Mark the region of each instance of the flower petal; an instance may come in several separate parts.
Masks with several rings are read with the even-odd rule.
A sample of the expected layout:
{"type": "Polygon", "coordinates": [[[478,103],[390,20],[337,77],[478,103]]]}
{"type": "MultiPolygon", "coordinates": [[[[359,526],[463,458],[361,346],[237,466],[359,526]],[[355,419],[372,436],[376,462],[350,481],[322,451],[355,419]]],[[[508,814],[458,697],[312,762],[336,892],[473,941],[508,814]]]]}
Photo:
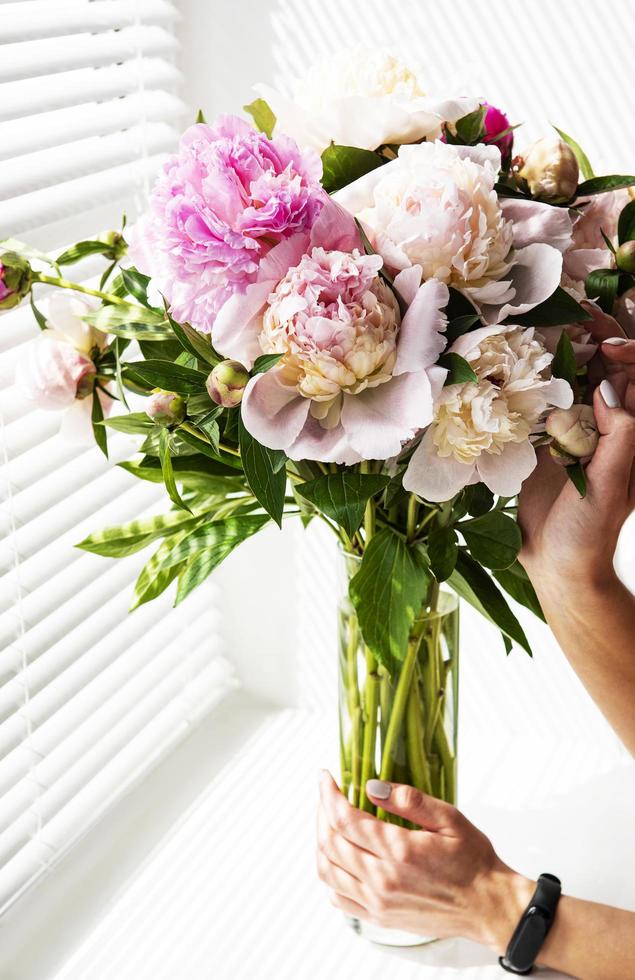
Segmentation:
{"type": "MultiPolygon", "coordinates": [[[[447,326],[447,316],[440,310],[448,304],[449,294],[447,286],[436,279],[430,279],[419,288],[402,321],[399,333],[398,352],[393,374],[397,376],[409,372],[422,370],[434,364],[446,346],[445,330],[447,326]]],[[[403,277],[406,273],[402,271],[397,278],[403,277]]]]}
{"type": "Polygon", "coordinates": [[[270,293],[276,285],[277,280],[268,280],[251,284],[243,294],[235,294],[221,307],[214,324],[212,333],[214,347],[223,355],[237,360],[248,368],[252,368],[254,360],[262,353],[258,338],[260,327],[260,314],[270,293]]]}
{"type": "Polygon", "coordinates": [[[287,450],[287,455],[294,460],[308,459],[350,465],[361,461],[363,457],[353,449],[341,424],[329,429],[323,428],[318,421],[309,414],[300,434],[294,442],[287,450]]]}
{"type": "Polygon", "coordinates": [[[351,253],[355,248],[363,252],[362,242],[352,215],[341,205],[330,197],[326,203],[311,230],[310,241],[310,247],[319,246],[329,250],[338,250],[351,253]]]}
{"type": "Polygon", "coordinates": [[[475,471],[475,466],[457,461],[453,456],[440,457],[433,439],[435,427],[429,426],[412,457],[403,478],[404,489],[417,494],[426,500],[433,502],[443,502],[450,499],[472,481],[475,471]]]}
{"type": "Polygon", "coordinates": [[[572,248],[566,254],[564,258],[564,268],[566,273],[571,279],[578,280],[584,280],[589,273],[597,269],[611,267],[612,255],[608,249],[582,249],[572,248]]]}
{"type": "Polygon", "coordinates": [[[512,497],[519,493],[523,482],[535,468],[537,461],[535,449],[528,439],[518,443],[507,443],[500,454],[482,453],[476,464],[477,471],[482,480],[494,494],[507,497],[512,497]]]}
{"type": "Polygon", "coordinates": [[[547,242],[563,253],[570,247],[572,239],[572,221],[567,209],[556,207],[535,201],[509,199],[501,199],[501,206],[505,218],[513,222],[514,247],[520,249],[537,242],[547,242]]]}
{"type": "Polygon", "coordinates": [[[310,404],[309,400],[299,395],[295,388],[282,384],[275,369],[257,375],[248,382],[242,401],[241,412],[244,425],[251,435],[263,445],[273,449],[288,449],[294,442],[302,429],[308,415],[310,404]]]}
{"type": "Polygon", "coordinates": [[[395,288],[408,306],[413,302],[422,281],[422,266],[415,264],[404,269],[398,273],[394,280],[394,284],[395,288]]]}
{"type": "Polygon", "coordinates": [[[516,252],[514,264],[508,274],[515,292],[514,299],[500,307],[484,306],[482,312],[487,322],[499,323],[509,315],[525,313],[547,299],[559,285],[562,272],[562,256],[558,250],[545,243],[534,243],[516,252]]]}
{"type": "Polygon", "coordinates": [[[426,371],[420,371],[401,375],[375,388],[369,388],[356,395],[344,394],[341,422],[351,446],[366,459],[385,459],[397,454],[403,443],[413,437],[418,430],[429,424],[433,416],[433,406],[431,386],[426,371]]]}
{"type": "Polygon", "coordinates": [[[309,234],[299,233],[279,243],[270,250],[261,262],[258,275],[258,282],[272,280],[276,283],[285,276],[289,268],[296,266],[300,261],[301,257],[309,249],[309,234]]]}

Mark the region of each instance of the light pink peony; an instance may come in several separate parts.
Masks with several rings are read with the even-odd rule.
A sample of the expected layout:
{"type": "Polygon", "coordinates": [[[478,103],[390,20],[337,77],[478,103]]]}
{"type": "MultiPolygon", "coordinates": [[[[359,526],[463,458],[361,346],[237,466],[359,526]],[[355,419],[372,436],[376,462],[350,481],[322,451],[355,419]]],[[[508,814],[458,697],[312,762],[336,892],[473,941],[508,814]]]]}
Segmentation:
{"type": "Polygon", "coordinates": [[[327,199],[320,184],[321,160],[311,151],[301,153],[294,141],[283,135],[270,140],[238,117],[220,116],[213,127],[200,123],[189,128],[181,139],[179,152],[167,162],[152,192],[149,214],[142,218],[133,233],[130,254],[138,269],[151,276],[171,305],[171,312],[178,321],[188,322],[203,332],[210,332],[217,314],[224,302],[256,280],[260,263],[271,247],[295,234],[310,229],[327,199]]]}
{"type": "Polygon", "coordinates": [[[467,360],[477,375],[477,381],[445,386],[435,402],[434,420],[425,433],[410,462],[403,481],[404,488],[430,501],[447,501],[467,485],[483,481],[496,495],[515,496],[536,464],[536,454],[530,439],[549,406],[570,407],[574,395],[566,381],[549,376],[551,358],[533,328],[497,325],[481,328],[458,338],[450,349],[467,360]]]}
{"type": "Polygon", "coordinates": [[[463,292],[480,311],[486,322],[500,322],[507,316],[525,313],[548,298],[560,283],[563,251],[570,243],[571,223],[567,213],[535,202],[500,201],[494,188],[500,168],[500,151],[494,146],[462,147],[436,142],[401,147],[397,159],[369,173],[334,195],[336,200],[361,220],[376,250],[380,253],[393,274],[416,264],[422,267],[424,279],[435,278],[463,292]]]}
{"type": "Polygon", "coordinates": [[[588,300],[582,300],[581,305],[592,317],[591,321],[550,327],[540,327],[539,332],[546,348],[550,353],[555,354],[562,332],[566,332],[571,340],[577,367],[581,367],[587,364],[597,352],[598,346],[598,341],[594,339],[594,329],[601,329],[601,335],[606,337],[620,335],[619,325],[613,317],[603,312],[597,304],[588,300]]]}
{"type": "Polygon", "coordinates": [[[602,236],[602,230],[613,244],[617,246],[617,225],[620,213],[632,198],[627,188],[600,194],[575,202],[581,213],[574,219],[571,245],[564,255],[564,264],[565,284],[575,287],[580,295],[584,295],[584,280],[589,273],[597,269],[614,267],[613,256],[602,236]]]}
{"type": "MultiPolygon", "coordinates": [[[[73,438],[89,439],[92,396],[97,371],[92,357],[106,342],[105,335],[93,329],[80,318],[95,308],[92,302],[64,292],[53,293],[49,303],[47,321],[50,328],[43,331],[32,341],[26,345],[23,359],[17,363],[15,382],[24,397],[36,408],[49,411],[64,411],[62,433],[73,438]]],[[[100,397],[105,414],[109,411],[112,403],[110,398],[100,397]]]]}
{"type": "Polygon", "coordinates": [[[406,269],[394,282],[409,308],[402,321],[394,294],[378,275],[381,258],[362,254],[356,230],[349,216],[331,203],[323,212],[299,255],[290,254],[300,243],[291,241],[272,251],[260,272],[274,277],[250,286],[244,297],[234,299],[223,310],[215,328],[214,341],[218,350],[248,365],[261,353],[281,353],[281,360],[269,371],[251,378],[243,397],[242,416],[246,428],[265,446],[285,450],[291,459],[314,459],[350,464],[366,459],[383,459],[398,454],[403,444],[431,421],[434,394],[440,390],[447,372],[434,366],[444,346],[445,315],[439,311],[448,301],[447,287],[436,281],[421,286],[421,268],[406,269]]]}

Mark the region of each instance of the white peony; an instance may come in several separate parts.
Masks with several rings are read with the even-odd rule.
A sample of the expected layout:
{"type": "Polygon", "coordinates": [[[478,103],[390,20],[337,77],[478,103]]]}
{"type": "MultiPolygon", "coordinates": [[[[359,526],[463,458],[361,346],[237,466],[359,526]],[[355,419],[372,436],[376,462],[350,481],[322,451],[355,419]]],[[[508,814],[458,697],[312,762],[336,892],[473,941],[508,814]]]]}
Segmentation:
{"type": "Polygon", "coordinates": [[[482,481],[496,494],[512,496],[518,493],[523,482],[535,467],[536,455],[529,437],[537,429],[548,406],[567,408],[571,405],[573,396],[570,386],[561,379],[551,377],[548,369],[552,358],[533,329],[516,326],[489,326],[462,336],[449,348],[469,362],[479,380],[445,387],[436,401],[434,419],[414,454],[404,477],[404,487],[430,501],[444,501],[450,499],[466,485],[482,481]]]}
{"type": "Polygon", "coordinates": [[[510,315],[523,314],[548,298],[559,285],[562,268],[561,250],[570,243],[571,221],[567,214],[553,214],[555,209],[537,202],[501,202],[495,188],[501,161],[497,146],[462,147],[436,142],[401,147],[397,159],[369,173],[333,196],[362,222],[373,245],[393,273],[417,264],[423,268],[423,279],[435,278],[462,291],[480,311],[487,322],[499,322],[510,315]],[[556,245],[544,244],[553,236],[556,245]]]}
{"type": "Polygon", "coordinates": [[[373,150],[386,143],[406,143],[425,138],[434,139],[441,135],[443,121],[452,123],[478,108],[479,99],[461,97],[445,99],[425,95],[416,74],[387,51],[358,48],[339,51],[330,58],[312,66],[304,77],[294,82],[290,99],[263,83],[255,86],[257,93],[268,102],[276,117],[276,130],[292,137],[302,147],[312,147],[320,153],[332,143],[373,150]]]}

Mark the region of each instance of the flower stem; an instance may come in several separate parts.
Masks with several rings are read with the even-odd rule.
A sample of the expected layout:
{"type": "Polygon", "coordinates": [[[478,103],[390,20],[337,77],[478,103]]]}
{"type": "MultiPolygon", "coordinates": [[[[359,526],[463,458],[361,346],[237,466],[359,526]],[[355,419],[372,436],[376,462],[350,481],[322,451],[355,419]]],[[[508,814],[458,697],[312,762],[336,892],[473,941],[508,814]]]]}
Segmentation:
{"type": "Polygon", "coordinates": [[[132,304],[127,300],[114,294],[93,289],[60,277],[49,276],[39,272],[34,272],[33,277],[33,282],[38,282],[53,285],[59,288],[69,289],[81,293],[99,298],[113,305],[124,305],[128,306],[137,304],[132,304]]]}
{"type": "Polygon", "coordinates": [[[428,794],[431,793],[431,781],[429,765],[424,749],[424,735],[422,719],[422,706],[419,693],[419,684],[418,679],[415,675],[412,682],[408,699],[406,721],[407,737],[406,741],[408,758],[414,785],[428,794]]]}
{"type": "Polygon", "coordinates": [[[359,805],[361,809],[370,812],[374,812],[374,806],[368,799],[366,793],[366,781],[375,776],[375,757],[377,726],[377,715],[379,703],[379,680],[376,661],[369,649],[366,647],[366,669],[367,673],[364,696],[364,725],[363,750],[361,770],[360,800],[359,805]]]}

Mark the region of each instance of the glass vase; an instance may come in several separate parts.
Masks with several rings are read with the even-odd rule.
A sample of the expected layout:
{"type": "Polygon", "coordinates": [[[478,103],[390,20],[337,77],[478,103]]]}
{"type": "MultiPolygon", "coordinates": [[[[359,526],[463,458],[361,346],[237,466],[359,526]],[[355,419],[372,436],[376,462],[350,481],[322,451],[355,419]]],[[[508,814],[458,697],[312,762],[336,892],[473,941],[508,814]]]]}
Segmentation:
{"type": "MultiPolygon", "coordinates": [[[[414,825],[375,806],[365,795],[366,780],[373,778],[412,785],[452,804],[456,804],[457,784],[458,664],[458,598],[453,594],[432,586],[413,624],[406,644],[390,670],[378,662],[363,642],[356,614],[348,595],[348,584],[359,568],[360,558],[347,554],[343,556],[344,570],[343,595],[339,607],[339,724],[342,791],[351,804],[383,820],[413,830],[414,825]]],[[[436,937],[422,937],[380,928],[354,918],[350,923],[358,933],[373,941],[391,945],[415,945],[432,941],[436,937]]]]}

